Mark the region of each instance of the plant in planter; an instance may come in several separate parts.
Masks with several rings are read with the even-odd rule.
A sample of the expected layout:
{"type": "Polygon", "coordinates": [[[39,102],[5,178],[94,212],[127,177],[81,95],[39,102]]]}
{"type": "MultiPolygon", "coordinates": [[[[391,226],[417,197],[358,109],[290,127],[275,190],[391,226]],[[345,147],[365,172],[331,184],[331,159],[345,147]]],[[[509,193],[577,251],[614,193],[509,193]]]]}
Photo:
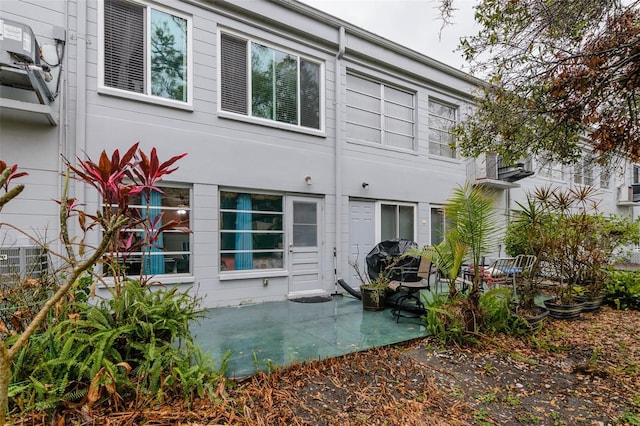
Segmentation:
{"type": "Polygon", "coordinates": [[[360,282],[360,290],[364,310],[377,311],[385,309],[385,300],[387,295],[390,291],[389,286],[393,269],[401,259],[401,257],[393,259],[389,258],[387,262],[388,266],[379,273],[375,278],[371,278],[367,273],[362,271],[356,257],[355,261],[349,261],[355,272],[360,282]]]}
{"type": "Polygon", "coordinates": [[[527,235],[531,242],[537,242],[538,258],[543,265],[547,276],[556,281],[553,291],[555,297],[544,302],[554,318],[574,318],[579,316],[584,306],[584,302],[577,302],[574,298],[576,289],[582,289],[586,293],[596,294],[602,287],[602,269],[612,261],[614,251],[623,245],[632,242],[637,234],[637,225],[627,219],[614,216],[605,217],[599,213],[596,199],[597,189],[590,187],[582,187],[563,190],[558,188],[545,187],[536,189],[530,196],[529,203],[539,208],[541,219],[538,224],[536,234],[527,235]]]}
{"type": "Polygon", "coordinates": [[[576,300],[587,302],[584,310],[593,311],[598,310],[604,298],[605,277],[607,269],[611,269],[616,250],[624,246],[637,242],[638,236],[638,223],[631,221],[629,217],[623,217],[612,215],[605,217],[601,215],[591,215],[591,225],[590,232],[584,236],[583,250],[579,257],[581,270],[577,284],[574,288],[576,300]]]}
{"type": "Polygon", "coordinates": [[[531,318],[531,321],[537,321],[548,314],[548,310],[544,307],[536,304],[535,298],[539,291],[539,285],[541,280],[540,269],[540,261],[550,242],[550,235],[546,232],[548,216],[544,207],[538,203],[532,195],[528,195],[525,203],[516,202],[520,209],[514,212],[514,217],[507,228],[504,241],[506,253],[512,256],[523,255],[535,255],[535,262],[529,270],[523,272],[518,291],[518,296],[512,306],[514,313],[525,318],[531,318]]]}

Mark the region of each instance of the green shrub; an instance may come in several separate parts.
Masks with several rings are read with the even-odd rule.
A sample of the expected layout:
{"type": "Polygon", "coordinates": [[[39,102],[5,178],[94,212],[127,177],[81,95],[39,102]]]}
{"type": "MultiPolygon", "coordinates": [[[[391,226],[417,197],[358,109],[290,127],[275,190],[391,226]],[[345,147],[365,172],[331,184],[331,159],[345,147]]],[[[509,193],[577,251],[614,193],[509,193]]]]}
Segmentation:
{"type": "Polygon", "coordinates": [[[451,299],[445,294],[435,294],[432,301],[426,302],[425,306],[427,311],[426,315],[423,318],[427,334],[434,337],[443,343],[453,342],[459,344],[468,342],[473,337],[465,333],[465,326],[461,305],[464,301],[462,297],[458,297],[451,299]]]}
{"type": "Polygon", "coordinates": [[[189,324],[200,317],[199,300],[186,292],[178,292],[176,288],[153,289],[134,280],[124,282],[120,295],[93,305],[82,300],[74,302],[67,308],[65,318],[53,324],[45,331],[34,336],[26,347],[14,361],[14,372],[10,389],[10,408],[24,410],[47,410],[68,402],[96,405],[107,402],[117,405],[124,399],[142,404],[151,401],[160,402],[171,396],[182,396],[189,400],[194,397],[213,396],[224,370],[226,358],[218,372],[194,343],[189,330],[189,324]]]}
{"type": "Polygon", "coordinates": [[[423,317],[427,333],[443,343],[455,343],[459,344],[472,343],[477,340],[477,334],[490,334],[503,333],[515,335],[520,335],[530,330],[527,322],[518,316],[513,314],[511,307],[512,301],[512,295],[510,289],[494,289],[480,295],[479,304],[480,317],[472,319],[475,323],[475,333],[468,332],[469,328],[465,321],[470,321],[464,314],[470,311],[463,306],[469,302],[467,296],[459,296],[453,299],[449,299],[444,295],[436,295],[432,301],[426,303],[427,314],[423,317]]]}
{"type": "Polygon", "coordinates": [[[489,333],[503,333],[515,335],[520,335],[530,330],[525,320],[518,316],[513,314],[511,307],[513,303],[512,293],[510,289],[502,288],[498,288],[490,290],[482,295],[479,302],[482,315],[480,328],[482,332],[489,333]]]}
{"type": "Polygon", "coordinates": [[[604,287],[605,303],[619,309],[629,309],[640,310],[640,271],[608,270],[606,273],[604,287]]]}

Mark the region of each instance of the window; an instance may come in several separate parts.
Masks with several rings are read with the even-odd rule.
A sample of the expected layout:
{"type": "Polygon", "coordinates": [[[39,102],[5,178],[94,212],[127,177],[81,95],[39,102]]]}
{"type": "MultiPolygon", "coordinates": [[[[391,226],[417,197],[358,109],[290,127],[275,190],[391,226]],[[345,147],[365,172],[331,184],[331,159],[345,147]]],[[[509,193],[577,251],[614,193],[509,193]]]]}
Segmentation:
{"type": "Polygon", "coordinates": [[[603,189],[610,189],[611,174],[610,170],[606,169],[602,166],[600,169],[600,188],[603,189]]]}
{"type": "Polygon", "coordinates": [[[120,0],[104,0],[103,40],[103,84],[107,87],[129,92],[180,102],[188,102],[190,87],[189,75],[191,24],[190,19],[160,8],[152,7],[143,3],[120,0]]]}
{"type": "Polygon", "coordinates": [[[564,180],[564,170],[562,165],[545,160],[541,160],[538,172],[539,176],[551,179],[558,180],[564,180]]]}
{"type": "Polygon", "coordinates": [[[551,161],[538,161],[538,173],[539,177],[552,178],[553,174],[553,163],[549,162],[551,161]]]}
{"type": "Polygon", "coordinates": [[[454,147],[454,141],[452,132],[452,128],[456,125],[456,108],[434,100],[430,100],[428,108],[429,114],[429,152],[434,155],[451,158],[456,158],[456,151],[454,147]]]}
{"type": "Polygon", "coordinates": [[[632,180],[633,178],[632,184],[636,184],[640,183],[640,166],[638,165],[633,165],[633,173],[632,180]]]}
{"type": "Polygon", "coordinates": [[[228,271],[283,268],[284,240],[283,215],[283,197],[278,195],[258,194],[224,191],[220,192],[220,246],[221,270],[228,271]]]}
{"type": "Polygon", "coordinates": [[[574,166],[574,183],[579,184],[591,186],[595,185],[593,157],[588,155],[583,158],[577,162],[574,166]]]}
{"type": "Polygon", "coordinates": [[[220,74],[220,110],[258,118],[313,129],[321,129],[321,64],[294,54],[234,35],[222,32],[220,54],[221,61],[220,74]]]}
{"type": "Polygon", "coordinates": [[[348,73],[347,78],[347,135],[349,139],[369,142],[411,150],[415,149],[414,142],[414,120],[415,110],[413,93],[357,76],[348,73]]]}
{"type": "MultiPolygon", "coordinates": [[[[158,275],[182,273],[190,273],[191,256],[190,245],[190,235],[188,231],[190,227],[190,192],[188,188],[161,187],[162,192],[152,191],[148,197],[142,194],[138,194],[130,197],[129,202],[130,208],[138,211],[137,217],[154,220],[161,215],[158,227],[165,225],[174,220],[180,224],[178,229],[167,229],[154,236],[155,241],[151,248],[139,245],[148,240],[145,235],[146,230],[143,225],[122,229],[120,241],[124,242],[131,241],[133,247],[129,250],[122,249],[114,255],[125,269],[126,275],[158,275]]],[[[105,269],[106,274],[112,273],[105,269]]]]}
{"type": "Polygon", "coordinates": [[[381,233],[381,241],[400,238],[401,239],[415,240],[415,207],[411,205],[392,204],[380,203],[381,233]]]}
{"type": "Polygon", "coordinates": [[[431,208],[430,215],[430,222],[431,226],[430,230],[431,234],[431,245],[437,245],[441,243],[444,239],[446,231],[445,225],[446,227],[445,213],[443,208],[440,207],[436,208],[431,208]]]}

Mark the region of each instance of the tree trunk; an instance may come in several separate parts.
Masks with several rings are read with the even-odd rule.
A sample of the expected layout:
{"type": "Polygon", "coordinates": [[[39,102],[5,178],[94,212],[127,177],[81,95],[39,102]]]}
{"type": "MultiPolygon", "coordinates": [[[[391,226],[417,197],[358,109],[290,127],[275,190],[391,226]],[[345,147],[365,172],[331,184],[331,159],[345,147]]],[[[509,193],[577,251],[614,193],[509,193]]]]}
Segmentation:
{"type": "Polygon", "coordinates": [[[0,426],[4,426],[6,422],[6,414],[8,406],[8,391],[10,376],[11,357],[7,349],[2,342],[0,345],[0,426]]]}

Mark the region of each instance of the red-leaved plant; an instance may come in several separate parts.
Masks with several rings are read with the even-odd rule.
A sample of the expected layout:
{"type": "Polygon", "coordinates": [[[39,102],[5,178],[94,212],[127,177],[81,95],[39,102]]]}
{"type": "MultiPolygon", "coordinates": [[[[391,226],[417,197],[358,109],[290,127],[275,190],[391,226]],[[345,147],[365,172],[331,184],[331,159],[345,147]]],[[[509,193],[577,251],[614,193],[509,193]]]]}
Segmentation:
{"type": "MultiPolygon", "coordinates": [[[[149,215],[150,195],[152,191],[164,193],[157,185],[165,175],[173,173],[178,167],[171,167],[187,153],[177,155],[164,162],[160,161],[155,147],[148,155],[139,148],[139,143],[136,143],[121,156],[117,148],[110,157],[103,150],[97,163],[90,159],[84,160],[77,158],[77,166],[73,166],[67,161],[68,168],[75,174],[74,178],[93,186],[102,197],[104,204],[102,214],[106,220],[116,217],[126,217],[127,223],[118,230],[103,261],[107,262],[113,276],[115,293],[119,296],[121,280],[126,277],[126,271],[121,265],[133,252],[143,252],[142,264],[152,248],[156,248],[160,235],[167,230],[178,230],[182,232],[189,232],[189,228],[182,226],[182,222],[174,219],[163,224],[164,211],[154,215],[149,215]],[[139,194],[144,198],[147,211],[142,215],[139,209],[129,207],[130,197],[139,194]],[[136,240],[131,230],[143,228],[142,238],[136,240]]],[[[80,210],[76,210],[79,215],[80,225],[84,232],[95,225],[102,219],[98,216],[88,216],[80,210]],[[91,222],[87,222],[87,218],[91,218],[91,222]]],[[[149,277],[144,276],[144,268],[141,268],[139,278],[141,282],[147,282],[149,277]]]]}
{"type": "MultiPolygon", "coordinates": [[[[0,425],[5,425],[11,363],[14,356],[23,349],[31,337],[46,319],[48,314],[62,299],[82,274],[93,271],[94,267],[106,256],[112,264],[116,264],[119,250],[133,250],[153,246],[162,231],[180,228],[180,222],[172,221],[160,226],[161,214],[153,219],[145,220],[136,210],[129,207],[130,195],[141,194],[147,198],[151,191],[161,191],[156,185],[165,176],[175,171],[174,163],[184,157],[186,153],[175,156],[164,162],[159,161],[155,147],[147,156],[140,148],[137,142],[122,156],[117,148],[110,157],[104,150],[96,164],[91,159],[83,160],[78,158],[76,167],[64,158],[67,169],[61,199],[57,201],[59,207],[60,237],[67,255],[57,254],[67,266],[62,283],[45,303],[13,344],[9,347],[4,340],[0,343],[0,425]],[[101,196],[106,207],[90,215],[82,209],[77,200],[68,197],[68,185],[71,172],[75,179],[94,187],[101,196]],[[145,238],[135,244],[128,238],[125,242],[120,241],[121,231],[126,228],[143,225],[145,238]],[[99,229],[101,233],[96,247],[86,247],[85,240],[88,230],[99,229]],[[77,240],[70,235],[69,222],[76,216],[83,235],[77,240]]],[[[0,160],[0,209],[23,191],[25,185],[11,185],[13,180],[24,176],[28,173],[18,171],[17,165],[9,166],[0,160]]],[[[7,223],[0,223],[0,227],[5,226],[25,235],[44,248],[44,244],[17,227],[7,223]]],[[[117,287],[121,276],[114,274],[114,281],[117,287]]]]}

